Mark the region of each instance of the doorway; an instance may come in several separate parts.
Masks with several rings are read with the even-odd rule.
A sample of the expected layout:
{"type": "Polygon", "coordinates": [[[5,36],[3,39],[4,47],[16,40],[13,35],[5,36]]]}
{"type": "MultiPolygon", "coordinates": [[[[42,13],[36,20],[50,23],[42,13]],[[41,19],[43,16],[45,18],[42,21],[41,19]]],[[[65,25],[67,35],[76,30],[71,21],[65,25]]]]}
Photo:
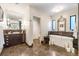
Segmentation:
{"type": "Polygon", "coordinates": [[[35,39],[39,39],[40,37],[41,31],[40,22],[40,18],[35,16],[33,16],[33,41],[35,39]]]}

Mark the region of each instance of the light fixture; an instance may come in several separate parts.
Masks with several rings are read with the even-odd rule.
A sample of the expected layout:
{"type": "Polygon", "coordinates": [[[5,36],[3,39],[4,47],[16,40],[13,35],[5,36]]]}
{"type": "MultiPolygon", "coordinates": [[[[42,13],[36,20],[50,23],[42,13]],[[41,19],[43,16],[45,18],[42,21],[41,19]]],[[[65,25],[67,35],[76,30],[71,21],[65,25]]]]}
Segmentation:
{"type": "Polygon", "coordinates": [[[62,6],[55,6],[52,10],[52,12],[56,12],[56,13],[61,11],[65,8],[62,6]]]}

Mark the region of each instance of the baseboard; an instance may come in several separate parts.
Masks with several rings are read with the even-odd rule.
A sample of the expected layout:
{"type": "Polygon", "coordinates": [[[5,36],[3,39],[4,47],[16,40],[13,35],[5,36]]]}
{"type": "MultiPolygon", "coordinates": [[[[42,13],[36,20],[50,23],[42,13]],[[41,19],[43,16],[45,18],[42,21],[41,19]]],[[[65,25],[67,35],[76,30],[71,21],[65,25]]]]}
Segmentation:
{"type": "Polygon", "coordinates": [[[30,48],[34,47],[33,46],[33,43],[31,46],[29,45],[25,42],[26,45],[30,48]]]}

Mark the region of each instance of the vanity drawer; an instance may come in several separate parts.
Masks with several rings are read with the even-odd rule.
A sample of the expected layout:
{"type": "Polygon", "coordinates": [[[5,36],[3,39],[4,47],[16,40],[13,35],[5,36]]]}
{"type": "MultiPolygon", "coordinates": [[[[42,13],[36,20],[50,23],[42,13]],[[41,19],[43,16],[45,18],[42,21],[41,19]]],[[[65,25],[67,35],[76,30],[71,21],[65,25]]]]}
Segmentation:
{"type": "Polygon", "coordinates": [[[5,36],[5,47],[9,47],[12,46],[23,43],[24,42],[23,39],[23,34],[11,34],[13,35],[5,36]]]}
{"type": "Polygon", "coordinates": [[[5,40],[9,38],[9,35],[4,35],[5,40]]]}

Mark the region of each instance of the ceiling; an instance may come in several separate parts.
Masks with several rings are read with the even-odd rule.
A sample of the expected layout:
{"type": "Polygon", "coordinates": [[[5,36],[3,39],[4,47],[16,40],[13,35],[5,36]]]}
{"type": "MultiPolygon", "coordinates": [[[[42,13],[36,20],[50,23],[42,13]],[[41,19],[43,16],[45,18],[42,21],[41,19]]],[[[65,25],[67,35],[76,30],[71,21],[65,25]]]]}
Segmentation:
{"type": "Polygon", "coordinates": [[[51,15],[55,14],[56,13],[50,11],[56,6],[60,6],[58,5],[63,6],[64,6],[64,8],[61,12],[74,9],[76,6],[77,8],[77,4],[75,3],[30,3],[31,6],[36,8],[40,10],[41,11],[45,12],[51,15]]]}

